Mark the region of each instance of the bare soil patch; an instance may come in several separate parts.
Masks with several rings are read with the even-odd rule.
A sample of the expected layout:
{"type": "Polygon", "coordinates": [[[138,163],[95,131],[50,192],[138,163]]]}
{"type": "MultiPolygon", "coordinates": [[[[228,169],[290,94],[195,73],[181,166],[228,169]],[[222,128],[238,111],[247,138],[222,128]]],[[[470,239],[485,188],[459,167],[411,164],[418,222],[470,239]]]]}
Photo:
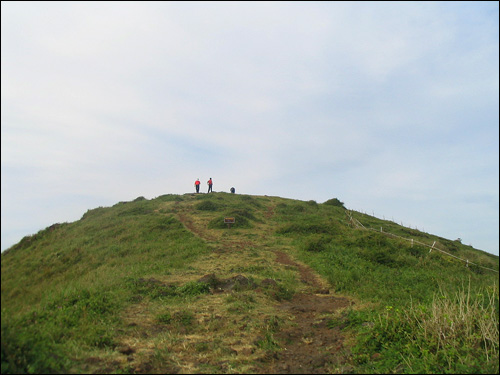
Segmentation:
{"type": "Polygon", "coordinates": [[[338,309],[348,307],[351,303],[348,299],[330,295],[324,284],[314,273],[311,269],[294,261],[286,254],[282,252],[276,252],[277,262],[298,268],[302,282],[312,287],[312,291],[298,293],[289,301],[284,301],[279,305],[279,309],[286,311],[293,323],[290,328],[282,329],[274,335],[275,339],[283,345],[280,351],[276,352],[272,357],[266,359],[266,363],[260,368],[263,373],[301,374],[330,373],[343,366],[345,362],[345,351],[343,345],[343,337],[339,327],[329,327],[329,315],[338,309]]]}

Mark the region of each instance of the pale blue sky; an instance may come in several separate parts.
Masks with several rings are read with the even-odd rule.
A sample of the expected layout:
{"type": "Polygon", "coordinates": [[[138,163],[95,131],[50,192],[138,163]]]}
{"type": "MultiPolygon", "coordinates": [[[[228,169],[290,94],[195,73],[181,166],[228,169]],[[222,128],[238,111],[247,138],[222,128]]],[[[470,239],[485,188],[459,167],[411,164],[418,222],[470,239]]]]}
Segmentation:
{"type": "Polygon", "coordinates": [[[214,191],[228,191],[233,185],[238,193],[276,196],[321,202],[338,197],[345,206],[450,239],[460,238],[478,249],[499,255],[499,2],[68,2],[1,2],[1,250],[54,223],[77,221],[87,210],[143,196],[149,199],[165,194],[181,194],[194,191],[193,181],[200,177],[204,193],[209,176],[214,179],[214,191]]]}

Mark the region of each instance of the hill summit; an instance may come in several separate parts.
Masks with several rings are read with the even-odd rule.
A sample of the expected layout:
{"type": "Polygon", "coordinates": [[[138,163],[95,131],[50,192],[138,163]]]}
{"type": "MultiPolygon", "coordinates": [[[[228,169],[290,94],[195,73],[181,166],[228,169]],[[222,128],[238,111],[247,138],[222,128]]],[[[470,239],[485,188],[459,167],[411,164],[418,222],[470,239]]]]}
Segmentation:
{"type": "Polygon", "coordinates": [[[265,196],[212,193],[204,194],[164,195],[150,200],[143,198],[89,210],[77,222],[56,224],[23,239],[2,254],[2,373],[341,373],[420,372],[498,373],[498,257],[459,243],[347,209],[337,197],[322,203],[265,196]]]}

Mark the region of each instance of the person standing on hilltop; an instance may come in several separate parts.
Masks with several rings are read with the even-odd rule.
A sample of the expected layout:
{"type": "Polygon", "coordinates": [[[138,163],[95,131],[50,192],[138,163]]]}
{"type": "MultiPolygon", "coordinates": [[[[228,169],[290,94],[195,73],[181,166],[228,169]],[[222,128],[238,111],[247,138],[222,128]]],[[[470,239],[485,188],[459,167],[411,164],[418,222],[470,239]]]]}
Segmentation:
{"type": "Polygon", "coordinates": [[[199,177],[195,182],[196,193],[199,193],[200,183],[199,177]]]}
{"type": "Polygon", "coordinates": [[[207,183],[208,185],[208,193],[212,192],[212,188],[213,182],[212,184],[212,179],[211,176],[207,183]]]}

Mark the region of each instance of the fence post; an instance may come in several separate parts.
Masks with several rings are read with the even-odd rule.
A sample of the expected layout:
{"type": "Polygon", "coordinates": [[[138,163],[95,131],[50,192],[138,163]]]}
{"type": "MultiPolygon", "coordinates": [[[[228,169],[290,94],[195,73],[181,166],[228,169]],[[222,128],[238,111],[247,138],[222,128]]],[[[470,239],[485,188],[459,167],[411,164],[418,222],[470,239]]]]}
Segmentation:
{"type": "Polygon", "coordinates": [[[430,249],[429,254],[431,252],[436,242],[437,241],[434,241],[432,247],[430,249]]]}

